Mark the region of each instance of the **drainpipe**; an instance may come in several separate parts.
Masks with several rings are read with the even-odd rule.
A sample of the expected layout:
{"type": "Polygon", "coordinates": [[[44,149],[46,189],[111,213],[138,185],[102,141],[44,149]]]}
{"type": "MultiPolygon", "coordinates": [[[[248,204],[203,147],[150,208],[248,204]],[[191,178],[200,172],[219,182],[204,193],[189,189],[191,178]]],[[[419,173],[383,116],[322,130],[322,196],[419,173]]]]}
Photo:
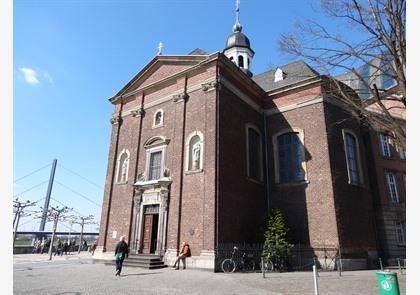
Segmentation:
{"type": "Polygon", "coordinates": [[[187,75],[185,75],[184,82],[184,92],[181,94],[183,102],[183,113],[182,128],[181,157],[180,170],[181,168],[180,179],[179,197],[178,214],[178,220],[177,243],[177,255],[180,253],[178,253],[180,246],[181,225],[182,205],[182,199],[184,171],[184,158],[185,150],[184,152],[185,146],[185,137],[186,115],[186,104],[188,99],[187,90],[187,85],[188,79],[187,75]]]}
{"type": "MultiPolygon", "coordinates": [[[[144,103],[145,95],[143,91],[142,94],[141,103],[139,111],[140,118],[139,127],[139,133],[137,145],[136,157],[134,173],[134,182],[135,184],[137,180],[138,168],[140,149],[142,132],[142,128],[144,115],[145,114],[144,107],[144,103]]],[[[133,195],[131,205],[131,210],[129,232],[129,240],[132,236],[133,237],[133,241],[129,241],[129,244],[132,243],[132,248],[137,251],[140,249],[135,249],[137,245],[136,246],[136,242],[138,227],[137,218],[134,219],[134,225],[133,222],[134,198],[135,196],[135,188],[133,185],[133,195]],[[134,230],[133,234],[131,234],[133,229],[134,226],[134,230]]]]}
{"type": "Polygon", "coordinates": [[[103,252],[106,252],[107,237],[108,231],[110,212],[113,193],[114,183],[115,172],[116,168],[115,166],[117,161],[118,151],[119,139],[121,124],[122,118],[121,118],[123,106],[123,99],[121,95],[120,109],[117,118],[117,122],[118,126],[115,144],[114,158],[113,161],[111,176],[111,181],[110,186],[109,197],[108,202],[106,219],[104,233],[104,237],[103,252]]]}
{"type": "Polygon", "coordinates": [[[268,163],[268,146],[267,141],[268,143],[267,132],[267,121],[266,114],[263,110],[263,119],[264,139],[264,150],[265,148],[264,155],[265,168],[266,180],[266,193],[267,211],[267,215],[271,214],[270,213],[270,184],[269,180],[268,163]]]}
{"type": "Polygon", "coordinates": [[[215,196],[215,233],[214,250],[218,249],[219,235],[219,177],[219,168],[220,164],[219,157],[219,118],[219,99],[220,95],[219,93],[221,88],[220,85],[220,71],[219,64],[217,61],[216,66],[216,93],[215,106],[216,110],[215,119],[216,128],[215,141],[215,165],[216,163],[215,172],[215,189],[216,187],[215,196]]]}

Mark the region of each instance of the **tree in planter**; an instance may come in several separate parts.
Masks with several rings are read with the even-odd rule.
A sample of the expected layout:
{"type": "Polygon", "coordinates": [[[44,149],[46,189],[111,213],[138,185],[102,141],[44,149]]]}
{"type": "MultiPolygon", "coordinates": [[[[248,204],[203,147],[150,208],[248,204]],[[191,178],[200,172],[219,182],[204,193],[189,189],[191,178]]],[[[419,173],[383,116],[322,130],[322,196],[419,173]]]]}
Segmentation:
{"type": "Polygon", "coordinates": [[[289,230],[286,226],[283,216],[280,210],[276,209],[273,209],[270,214],[266,223],[264,234],[264,241],[262,255],[267,258],[268,256],[277,257],[287,257],[290,255],[290,251],[293,246],[287,239],[287,233],[289,230]]]}

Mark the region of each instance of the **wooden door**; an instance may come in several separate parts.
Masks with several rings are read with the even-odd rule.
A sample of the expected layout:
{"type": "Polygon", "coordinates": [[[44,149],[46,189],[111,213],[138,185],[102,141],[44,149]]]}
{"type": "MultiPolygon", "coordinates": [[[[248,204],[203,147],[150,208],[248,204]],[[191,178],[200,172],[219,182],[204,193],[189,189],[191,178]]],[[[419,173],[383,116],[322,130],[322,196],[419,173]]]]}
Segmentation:
{"type": "Polygon", "coordinates": [[[144,217],[143,237],[143,243],[142,253],[146,254],[150,254],[151,250],[152,236],[153,216],[153,214],[145,214],[144,217]]]}

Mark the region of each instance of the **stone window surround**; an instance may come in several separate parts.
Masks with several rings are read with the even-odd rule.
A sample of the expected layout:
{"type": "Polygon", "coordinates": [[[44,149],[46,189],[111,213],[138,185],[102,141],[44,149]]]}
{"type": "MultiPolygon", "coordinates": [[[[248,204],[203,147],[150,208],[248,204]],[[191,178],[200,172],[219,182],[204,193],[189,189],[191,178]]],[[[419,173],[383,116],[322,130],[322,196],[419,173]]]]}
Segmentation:
{"type": "Polygon", "coordinates": [[[204,137],[202,132],[196,130],[189,134],[186,140],[185,151],[185,174],[191,174],[201,172],[203,172],[204,154],[204,137]],[[189,166],[190,150],[190,142],[192,138],[197,135],[198,137],[199,135],[200,141],[201,149],[199,169],[195,169],[189,170],[189,166]]]}
{"type": "Polygon", "coordinates": [[[130,154],[128,150],[127,149],[123,149],[120,153],[118,157],[118,159],[116,167],[116,172],[115,183],[118,184],[124,184],[128,183],[128,176],[130,160],[130,154]],[[124,153],[128,154],[127,155],[128,162],[127,167],[127,176],[125,180],[123,181],[118,181],[119,177],[120,169],[120,165],[122,164],[120,160],[121,160],[121,158],[124,153]]]}
{"type": "Polygon", "coordinates": [[[246,149],[246,159],[247,169],[246,174],[248,179],[252,181],[257,181],[255,182],[261,183],[263,180],[263,150],[262,139],[262,135],[258,127],[255,125],[251,123],[246,123],[245,125],[246,143],[245,141],[246,149]],[[260,157],[259,161],[260,165],[260,179],[255,179],[250,177],[250,173],[249,152],[249,129],[252,129],[258,133],[260,138],[259,142],[260,148],[260,157]]]}
{"type": "Polygon", "coordinates": [[[305,184],[309,183],[307,176],[307,169],[305,149],[304,134],[304,130],[300,128],[294,127],[283,129],[274,134],[272,138],[274,161],[275,183],[279,185],[305,184]],[[278,152],[279,152],[278,143],[277,138],[282,135],[288,133],[298,133],[298,136],[302,144],[301,146],[302,150],[301,152],[303,156],[302,167],[304,174],[304,180],[299,182],[295,182],[281,183],[280,180],[280,172],[278,152]]]}
{"type": "Polygon", "coordinates": [[[146,145],[144,146],[146,150],[146,160],[144,177],[145,177],[148,182],[149,178],[150,158],[151,153],[159,151],[163,152],[162,153],[161,162],[161,166],[160,179],[161,177],[162,179],[165,168],[166,158],[166,152],[168,143],[167,139],[166,141],[163,137],[158,136],[154,136],[146,142],[146,145]],[[153,141],[157,139],[161,139],[162,140],[159,144],[153,145],[155,144],[147,145],[148,142],[155,142],[153,141]]]}
{"type": "Polygon", "coordinates": [[[164,122],[164,111],[161,109],[157,109],[159,110],[156,110],[153,116],[153,124],[152,128],[155,128],[162,127],[164,122]],[[161,113],[161,120],[160,124],[156,124],[156,117],[159,112],[161,113]]]}
{"type": "Polygon", "coordinates": [[[348,184],[356,185],[360,185],[359,186],[364,184],[364,177],[362,169],[362,165],[360,152],[360,148],[359,141],[357,135],[351,130],[343,128],[342,131],[343,140],[344,148],[346,163],[348,179],[348,184]],[[356,144],[356,148],[355,152],[357,153],[357,163],[360,182],[356,182],[351,180],[351,176],[349,166],[347,152],[346,139],[344,135],[349,134],[353,136],[355,140],[356,144]]]}

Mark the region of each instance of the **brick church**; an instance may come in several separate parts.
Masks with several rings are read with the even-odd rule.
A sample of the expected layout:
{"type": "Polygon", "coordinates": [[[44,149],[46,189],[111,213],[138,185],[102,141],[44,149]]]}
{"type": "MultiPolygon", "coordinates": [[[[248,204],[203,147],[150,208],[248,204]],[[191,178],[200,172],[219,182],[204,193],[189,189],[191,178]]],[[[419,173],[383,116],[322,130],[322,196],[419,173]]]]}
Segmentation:
{"type": "Polygon", "coordinates": [[[359,120],[336,98],[331,77],[321,75],[300,60],[260,74],[252,74],[254,51],[237,18],[235,25],[223,51],[210,54],[198,49],[186,55],[157,55],[109,101],[116,107],[111,119],[112,131],[98,245],[95,259],[112,259],[116,243],[121,235],[126,235],[131,253],[154,254],[161,256],[168,265],[173,263],[182,240],[190,244],[192,255],[188,260],[189,267],[216,269],[216,249],[222,243],[253,243],[257,241],[258,227],[271,209],[279,208],[284,215],[292,243],[306,245],[314,248],[339,247],[345,262],[353,268],[366,268],[371,260],[383,255],[405,258],[405,220],[405,161],[398,151],[393,149],[386,131],[380,132],[361,126],[359,120]]]}

